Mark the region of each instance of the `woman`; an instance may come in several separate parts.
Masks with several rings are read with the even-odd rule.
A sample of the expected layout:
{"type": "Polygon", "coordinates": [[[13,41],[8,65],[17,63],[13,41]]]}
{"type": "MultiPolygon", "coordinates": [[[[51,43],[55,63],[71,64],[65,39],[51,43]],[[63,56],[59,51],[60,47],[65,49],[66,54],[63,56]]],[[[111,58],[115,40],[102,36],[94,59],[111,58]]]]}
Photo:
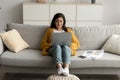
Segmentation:
{"type": "Polygon", "coordinates": [[[65,17],[62,13],[59,13],[55,14],[53,18],[49,29],[46,31],[45,36],[44,36],[40,46],[41,50],[42,48],[43,55],[50,55],[54,57],[55,62],[58,69],[58,74],[69,75],[69,70],[70,60],[71,54],[73,57],[76,53],[76,50],[79,48],[80,44],[74,33],[71,28],[68,28],[65,26],[66,22],[65,17]],[[72,34],[72,42],[70,47],[66,46],[67,45],[62,46],[58,45],[54,46],[51,46],[51,34],[54,33],[65,33],[63,32],[68,32],[72,34]]]}

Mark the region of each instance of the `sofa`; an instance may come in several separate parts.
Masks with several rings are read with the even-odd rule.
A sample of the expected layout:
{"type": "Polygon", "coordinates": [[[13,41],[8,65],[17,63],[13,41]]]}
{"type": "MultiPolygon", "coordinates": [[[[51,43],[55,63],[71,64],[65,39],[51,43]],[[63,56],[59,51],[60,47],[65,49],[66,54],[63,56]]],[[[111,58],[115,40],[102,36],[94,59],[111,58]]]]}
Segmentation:
{"type": "MultiPolygon", "coordinates": [[[[12,29],[16,29],[20,34],[25,41],[30,45],[30,47],[16,53],[13,52],[8,49],[7,48],[2,41],[1,37],[0,40],[0,69],[3,74],[6,73],[31,73],[48,74],[52,74],[57,73],[57,70],[53,61],[53,58],[50,56],[43,56],[40,47],[40,43],[45,32],[49,26],[47,25],[32,25],[13,23],[8,23],[5,29],[1,29],[0,32],[1,33],[5,32],[12,29]]],[[[85,26],[71,27],[76,35],[78,39],[80,42],[80,47],[77,51],[77,53],[76,55],[71,57],[71,60],[70,73],[75,74],[120,74],[120,55],[117,55],[113,53],[108,52],[104,52],[104,56],[98,59],[94,60],[85,58],[85,59],[80,58],[79,56],[86,50],[98,50],[102,48],[105,43],[109,38],[112,34],[116,34],[120,35],[120,25],[108,25],[104,26],[85,26]]]]}

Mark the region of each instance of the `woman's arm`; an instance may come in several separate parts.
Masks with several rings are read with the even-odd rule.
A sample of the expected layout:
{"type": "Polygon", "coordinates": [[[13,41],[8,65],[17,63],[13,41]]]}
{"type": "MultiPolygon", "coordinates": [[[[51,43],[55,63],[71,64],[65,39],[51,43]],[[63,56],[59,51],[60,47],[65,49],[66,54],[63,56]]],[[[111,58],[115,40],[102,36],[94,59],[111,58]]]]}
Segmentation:
{"type": "Polygon", "coordinates": [[[70,48],[75,51],[80,47],[80,44],[76,36],[72,30],[71,29],[72,38],[72,42],[70,48]]]}
{"type": "Polygon", "coordinates": [[[43,50],[45,50],[49,48],[50,46],[50,39],[49,41],[50,37],[50,34],[49,29],[48,29],[45,34],[40,45],[40,48],[43,50]]]}

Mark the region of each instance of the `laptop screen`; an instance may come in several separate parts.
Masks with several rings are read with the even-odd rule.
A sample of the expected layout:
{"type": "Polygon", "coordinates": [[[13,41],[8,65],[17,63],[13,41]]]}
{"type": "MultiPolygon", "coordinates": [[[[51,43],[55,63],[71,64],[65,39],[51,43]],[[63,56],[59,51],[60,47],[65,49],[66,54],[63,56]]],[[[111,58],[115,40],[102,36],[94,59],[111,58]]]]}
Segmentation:
{"type": "Polygon", "coordinates": [[[71,33],[65,32],[61,33],[52,33],[51,38],[51,44],[52,46],[57,45],[61,45],[61,46],[65,45],[70,46],[71,44],[71,33]]]}

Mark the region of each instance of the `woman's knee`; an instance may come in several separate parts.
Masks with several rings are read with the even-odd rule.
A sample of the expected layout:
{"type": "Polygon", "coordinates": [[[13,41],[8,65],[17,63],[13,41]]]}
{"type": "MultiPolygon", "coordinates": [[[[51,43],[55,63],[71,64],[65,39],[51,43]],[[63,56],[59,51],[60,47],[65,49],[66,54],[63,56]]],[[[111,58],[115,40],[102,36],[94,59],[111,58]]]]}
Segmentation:
{"type": "Polygon", "coordinates": [[[70,47],[69,47],[65,45],[66,46],[62,46],[62,47],[63,54],[67,54],[65,53],[71,54],[71,50],[70,47]]]}
{"type": "Polygon", "coordinates": [[[61,48],[61,46],[60,45],[56,45],[53,47],[57,50],[60,50],[61,48]]]}
{"type": "Polygon", "coordinates": [[[59,49],[61,49],[60,45],[55,45],[54,48],[59,49]]]}
{"type": "Polygon", "coordinates": [[[70,51],[70,47],[69,47],[66,45],[62,46],[63,49],[69,49],[70,51]]]}

